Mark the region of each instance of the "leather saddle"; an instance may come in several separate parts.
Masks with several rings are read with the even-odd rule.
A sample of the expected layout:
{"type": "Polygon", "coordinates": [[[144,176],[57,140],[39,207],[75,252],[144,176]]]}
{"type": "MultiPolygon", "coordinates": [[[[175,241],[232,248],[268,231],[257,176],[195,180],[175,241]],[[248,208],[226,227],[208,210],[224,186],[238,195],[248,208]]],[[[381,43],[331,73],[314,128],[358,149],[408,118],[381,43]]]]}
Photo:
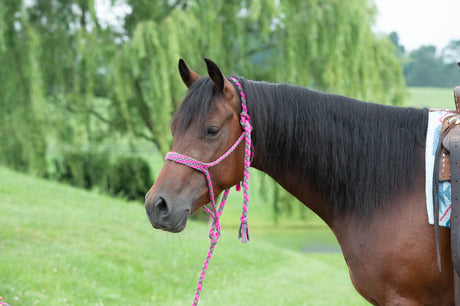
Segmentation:
{"type": "Polygon", "coordinates": [[[457,86],[454,91],[456,111],[444,119],[442,124],[440,138],[436,153],[433,181],[433,201],[434,225],[436,241],[436,247],[439,271],[441,270],[439,232],[439,215],[438,186],[438,182],[451,181],[451,217],[450,221],[451,241],[451,253],[454,270],[455,305],[460,306],[460,86],[457,86]]]}

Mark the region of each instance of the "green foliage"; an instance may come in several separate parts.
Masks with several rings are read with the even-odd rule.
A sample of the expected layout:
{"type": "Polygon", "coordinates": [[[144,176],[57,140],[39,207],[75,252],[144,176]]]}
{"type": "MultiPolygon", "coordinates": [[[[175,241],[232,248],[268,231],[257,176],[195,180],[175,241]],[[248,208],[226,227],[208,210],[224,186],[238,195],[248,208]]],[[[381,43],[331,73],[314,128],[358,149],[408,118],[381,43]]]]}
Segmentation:
{"type": "Polygon", "coordinates": [[[143,199],[146,192],[152,184],[152,177],[150,167],[142,158],[134,156],[132,157],[119,157],[111,161],[107,153],[84,152],[78,151],[65,152],[62,159],[54,158],[55,169],[47,176],[77,187],[88,189],[96,188],[111,195],[123,197],[130,200],[136,200],[143,199]]]}
{"type": "Polygon", "coordinates": [[[460,40],[458,41],[452,41],[439,55],[435,46],[423,46],[411,52],[408,56],[407,64],[404,67],[404,73],[408,86],[447,87],[452,88],[460,84],[460,69],[457,65],[457,61],[460,60],[460,40]]]}
{"type": "Polygon", "coordinates": [[[41,52],[39,41],[39,34],[27,21],[26,16],[18,12],[23,1],[11,1],[0,5],[0,110],[0,138],[3,142],[0,146],[0,162],[19,170],[32,172],[38,175],[43,175],[45,171],[45,151],[46,147],[43,129],[43,115],[41,111],[45,102],[41,79],[42,75],[39,59],[41,52]]]}
{"type": "Polygon", "coordinates": [[[137,157],[121,157],[114,163],[109,180],[110,192],[115,195],[120,195],[130,200],[139,199],[143,199],[147,190],[151,187],[152,183],[151,178],[151,173],[149,165],[141,158],[137,157]]]}
{"type": "MultiPolygon", "coordinates": [[[[205,56],[212,58],[221,65],[224,71],[235,71],[249,78],[263,77],[270,81],[285,81],[386,103],[399,104],[404,91],[401,72],[393,54],[388,53],[388,39],[376,37],[370,29],[376,9],[365,0],[355,0],[345,4],[339,1],[247,1],[243,2],[218,0],[174,1],[126,1],[132,10],[125,18],[124,28],[100,27],[93,0],[61,1],[51,3],[46,1],[28,2],[17,1],[2,4],[0,12],[7,17],[1,21],[7,26],[0,31],[0,49],[10,54],[6,58],[17,58],[19,62],[5,63],[2,75],[9,75],[9,71],[22,71],[16,82],[5,82],[6,96],[2,100],[11,105],[17,88],[26,95],[23,100],[33,108],[15,116],[35,127],[32,134],[25,131],[20,134],[30,136],[33,141],[20,137],[22,145],[30,144],[33,150],[23,150],[44,159],[44,134],[60,125],[78,138],[77,144],[98,141],[94,137],[100,130],[91,122],[102,121],[110,130],[119,132],[133,138],[143,138],[155,143],[162,153],[166,152],[172,143],[167,124],[183,96],[185,89],[175,68],[178,58],[183,57],[194,67],[202,67],[201,58],[205,56]],[[51,127],[39,112],[48,103],[65,118],[68,112],[75,118],[70,132],[66,120],[54,121],[51,127]],[[101,109],[99,96],[110,99],[110,104],[101,109]]],[[[45,168],[38,162],[33,162],[35,168],[45,168]]]]}
{"type": "Polygon", "coordinates": [[[84,154],[75,152],[71,152],[66,154],[63,159],[62,166],[60,166],[58,161],[55,160],[55,163],[58,169],[62,168],[61,170],[57,170],[57,175],[61,181],[66,182],[72,185],[82,188],[88,188],[91,186],[87,180],[87,173],[85,168],[85,163],[87,159],[84,154]]]}
{"type": "Polygon", "coordinates": [[[405,48],[400,44],[397,32],[392,32],[388,37],[394,46],[396,55],[401,63],[403,67],[404,76],[408,86],[413,87],[445,87],[452,88],[460,84],[460,69],[456,66],[460,59],[460,40],[452,40],[440,53],[435,46],[429,45],[424,45],[410,52],[406,52],[405,48]]]}
{"type": "Polygon", "coordinates": [[[388,37],[395,47],[395,51],[398,58],[400,58],[404,56],[406,51],[404,46],[400,43],[399,35],[395,32],[391,32],[388,36],[388,37]]]}
{"type": "Polygon", "coordinates": [[[405,94],[403,77],[399,63],[393,52],[392,43],[385,37],[376,37],[370,29],[376,9],[368,6],[368,1],[356,0],[352,2],[328,1],[324,3],[313,1],[264,1],[235,2],[219,0],[215,1],[200,0],[196,1],[157,2],[129,1],[133,11],[124,19],[131,38],[118,52],[112,63],[113,73],[110,77],[110,83],[116,84],[111,93],[113,111],[121,127],[131,135],[148,139],[155,143],[164,154],[171,146],[171,137],[168,130],[168,121],[184,95],[185,89],[175,68],[178,58],[182,57],[188,60],[190,66],[202,72],[201,58],[205,56],[212,58],[221,65],[224,71],[236,71],[249,78],[263,77],[270,81],[286,81],[389,104],[400,104],[405,94]]]}
{"type": "Polygon", "coordinates": [[[91,189],[92,188],[98,186],[103,190],[108,191],[109,186],[108,182],[111,176],[111,172],[109,161],[106,154],[87,152],[68,152],[64,154],[64,156],[61,163],[58,159],[55,159],[56,172],[52,175],[59,180],[81,188],[91,189]]]}
{"type": "MultiPolygon", "coordinates": [[[[216,61],[227,75],[235,72],[251,79],[261,79],[274,82],[287,82],[388,104],[400,104],[406,92],[399,62],[389,38],[376,36],[371,30],[376,10],[372,1],[363,0],[341,1],[336,0],[250,1],[208,0],[145,1],[129,0],[125,2],[131,9],[119,26],[102,27],[96,13],[94,0],[57,1],[8,1],[0,3],[0,35],[0,140],[0,162],[41,175],[45,173],[46,145],[74,147],[77,152],[81,148],[125,137],[132,143],[145,138],[155,145],[162,154],[168,151],[172,141],[169,124],[172,115],[182,99],[186,90],[176,69],[178,59],[182,57],[201,75],[205,74],[202,58],[208,57],[216,61]]],[[[101,185],[116,184],[102,177],[91,179],[85,174],[87,161],[74,156],[68,170],[69,182],[86,188],[96,180],[101,180],[101,185]]],[[[292,202],[281,188],[277,198],[292,202]]],[[[288,206],[279,209],[283,212],[291,210],[288,206]]],[[[134,187],[125,194],[137,193],[134,187]]],[[[117,6],[119,1],[111,1],[112,5],[117,6]]]]}
{"type": "Polygon", "coordinates": [[[404,81],[399,63],[394,54],[390,41],[385,37],[379,38],[370,30],[374,19],[375,9],[367,0],[359,0],[350,2],[336,1],[319,2],[315,0],[305,1],[281,1],[281,7],[285,16],[282,20],[282,26],[279,31],[281,41],[279,66],[277,70],[280,74],[279,79],[351,96],[357,98],[389,104],[401,104],[404,96],[404,81]]]}

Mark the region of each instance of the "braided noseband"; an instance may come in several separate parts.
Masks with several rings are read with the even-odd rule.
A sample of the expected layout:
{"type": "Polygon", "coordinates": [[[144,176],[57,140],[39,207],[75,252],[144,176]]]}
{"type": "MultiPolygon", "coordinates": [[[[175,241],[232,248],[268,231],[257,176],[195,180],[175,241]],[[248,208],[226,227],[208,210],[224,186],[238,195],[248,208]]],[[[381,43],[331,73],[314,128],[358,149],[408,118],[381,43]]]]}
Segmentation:
{"type": "MultiPolygon", "coordinates": [[[[249,199],[249,171],[251,160],[251,132],[252,128],[250,124],[250,119],[247,109],[246,98],[241,83],[235,78],[230,79],[237,87],[240,95],[242,108],[240,115],[240,123],[243,129],[241,136],[235,142],[223,155],[213,162],[205,163],[175,152],[168,152],[165,157],[165,160],[169,160],[181,164],[188,166],[196,170],[203,172],[206,178],[208,186],[211,205],[211,209],[204,206],[202,207],[212,219],[212,223],[209,234],[210,242],[210,247],[203,265],[192,305],[196,306],[198,303],[206,271],[214,249],[217,243],[221,233],[220,218],[229,193],[230,189],[226,189],[223,194],[219,207],[216,206],[212,184],[209,169],[215,166],[221,162],[227,157],[236,149],[243,139],[245,139],[244,177],[242,182],[243,188],[243,207],[242,214],[240,218],[241,223],[238,236],[242,243],[247,243],[250,239],[247,218],[249,199]]],[[[237,191],[241,190],[239,183],[236,187],[237,191]]]]}

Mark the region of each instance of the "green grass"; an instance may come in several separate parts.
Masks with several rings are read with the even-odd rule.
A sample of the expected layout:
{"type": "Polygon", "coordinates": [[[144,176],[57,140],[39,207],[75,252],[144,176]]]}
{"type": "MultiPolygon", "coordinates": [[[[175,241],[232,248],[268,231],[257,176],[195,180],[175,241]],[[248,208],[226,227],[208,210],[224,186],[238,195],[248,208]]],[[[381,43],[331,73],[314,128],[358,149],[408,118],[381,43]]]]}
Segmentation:
{"type": "MultiPolygon", "coordinates": [[[[191,303],[199,271],[208,248],[208,225],[190,221],[184,233],[172,234],[152,229],[141,204],[119,200],[28,176],[0,168],[0,294],[11,306],[20,305],[186,305],[191,303]]],[[[327,243],[318,238],[308,239],[310,229],[297,227],[286,230],[272,227],[267,221],[259,229],[256,221],[252,230],[252,241],[244,246],[235,239],[237,220],[227,220],[209,268],[199,305],[366,305],[365,301],[356,293],[350,282],[346,265],[340,253],[307,253],[297,251],[311,243],[327,243]],[[288,242],[283,245],[283,230],[286,237],[293,236],[296,243],[288,242]]],[[[315,226],[314,237],[324,237],[328,244],[335,244],[331,231],[315,226]]],[[[231,216],[233,210],[237,211],[240,207],[228,209],[231,216]]]]}
{"type": "Polygon", "coordinates": [[[410,94],[403,105],[420,108],[440,108],[455,109],[453,89],[447,88],[420,87],[410,87],[409,90],[410,94]]]}

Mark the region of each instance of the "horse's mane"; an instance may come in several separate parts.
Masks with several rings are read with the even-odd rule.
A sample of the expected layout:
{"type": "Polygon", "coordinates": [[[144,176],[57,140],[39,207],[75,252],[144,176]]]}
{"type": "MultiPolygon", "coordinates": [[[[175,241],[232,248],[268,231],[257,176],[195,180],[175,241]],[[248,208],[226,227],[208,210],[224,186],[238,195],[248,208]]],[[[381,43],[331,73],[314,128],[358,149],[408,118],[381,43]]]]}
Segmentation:
{"type": "MultiPolygon", "coordinates": [[[[323,93],[296,86],[250,81],[238,76],[246,95],[249,113],[253,127],[252,135],[255,152],[264,152],[264,165],[270,166],[270,172],[282,177],[284,173],[295,171],[319,189],[328,201],[333,205],[337,213],[355,212],[361,215],[369,215],[386,201],[412,187],[415,177],[423,174],[423,148],[425,144],[428,110],[394,107],[364,102],[341,96],[323,93]]],[[[203,78],[192,85],[183,103],[173,118],[173,124],[184,131],[194,119],[202,122],[213,109],[214,97],[217,93],[210,78],[203,78]]]]}

